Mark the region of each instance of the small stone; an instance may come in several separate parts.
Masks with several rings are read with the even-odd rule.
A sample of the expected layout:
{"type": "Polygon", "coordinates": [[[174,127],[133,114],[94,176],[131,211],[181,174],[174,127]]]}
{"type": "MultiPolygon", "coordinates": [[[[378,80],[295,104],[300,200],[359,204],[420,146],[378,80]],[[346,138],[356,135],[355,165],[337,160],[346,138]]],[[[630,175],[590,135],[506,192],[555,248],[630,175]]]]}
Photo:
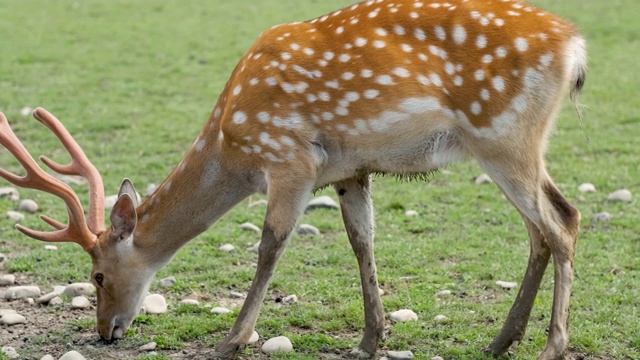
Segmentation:
{"type": "Polygon", "coordinates": [[[473,179],[475,184],[478,185],[489,184],[493,182],[493,181],[489,175],[485,174],[482,174],[477,176],[473,179]]]}
{"type": "Polygon", "coordinates": [[[16,223],[23,221],[25,217],[24,214],[21,213],[16,211],[7,211],[7,213],[6,214],[9,219],[16,223]]]}
{"type": "Polygon", "coordinates": [[[55,359],[52,355],[48,354],[44,355],[40,360],[55,360],[55,359]]]}
{"type": "Polygon", "coordinates": [[[104,200],[104,208],[107,209],[112,209],[115,204],[118,198],[118,195],[109,195],[111,196],[106,196],[104,200]]]}
{"type": "Polygon", "coordinates": [[[413,210],[408,210],[405,212],[405,216],[410,217],[414,217],[419,215],[419,213],[417,211],[413,210]]]}
{"type": "Polygon", "coordinates": [[[51,293],[48,293],[39,297],[36,301],[37,303],[42,304],[47,304],[54,298],[58,296],[56,295],[59,295],[54,292],[49,292],[51,293]]]}
{"type": "Polygon", "coordinates": [[[306,208],[306,212],[307,211],[318,209],[339,209],[339,205],[332,198],[328,196],[321,196],[314,199],[309,202],[306,208]]]}
{"type": "Polygon", "coordinates": [[[58,247],[54,245],[46,245],[43,247],[47,250],[51,250],[53,251],[58,250],[58,247]]]}
{"type": "Polygon", "coordinates": [[[1,187],[0,190],[0,197],[6,197],[10,200],[13,201],[17,201],[21,198],[17,189],[12,187],[1,187]]]}
{"type": "Polygon", "coordinates": [[[238,299],[242,299],[246,298],[246,295],[242,293],[234,291],[230,291],[229,296],[232,298],[238,299]]]}
{"type": "Polygon", "coordinates": [[[26,117],[30,116],[32,114],[33,110],[32,108],[28,106],[25,106],[21,108],[20,112],[21,116],[26,117]]]}
{"type": "Polygon", "coordinates": [[[229,309],[224,307],[213,307],[210,311],[211,313],[216,314],[225,314],[233,312],[229,309]]]}
{"type": "Polygon", "coordinates": [[[262,230],[256,225],[253,224],[249,222],[245,222],[240,225],[240,228],[244,230],[251,231],[258,233],[261,233],[262,230]]]}
{"type": "Polygon", "coordinates": [[[596,192],[596,189],[594,185],[590,183],[584,183],[580,185],[579,184],[578,190],[583,193],[591,193],[596,192]]]}
{"type": "Polygon", "coordinates": [[[262,206],[266,206],[268,203],[269,202],[265,199],[261,199],[254,202],[249,203],[249,207],[262,206]]]}
{"type": "Polygon", "coordinates": [[[385,292],[382,288],[378,288],[378,292],[379,296],[383,296],[385,293],[385,292]]]}
{"type": "Polygon", "coordinates": [[[19,354],[17,352],[13,347],[5,346],[1,348],[1,349],[4,354],[11,359],[17,359],[19,358],[19,354]]]}
{"type": "Polygon", "coordinates": [[[86,360],[85,357],[78,352],[76,351],[70,351],[61,356],[59,360],[86,360]]]}
{"type": "Polygon", "coordinates": [[[262,345],[261,349],[263,353],[269,354],[280,351],[285,351],[285,352],[293,350],[293,346],[291,342],[287,337],[283,336],[278,336],[268,340],[262,345]]]}
{"type": "Polygon", "coordinates": [[[630,191],[626,189],[621,189],[613,192],[609,194],[607,199],[610,201],[619,202],[631,202],[632,200],[632,195],[630,191]]]}
{"type": "Polygon", "coordinates": [[[229,244],[222,244],[218,249],[219,251],[226,252],[230,252],[234,250],[236,248],[233,245],[229,244]]]}
{"type": "Polygon", "coordinates": [[[10,287],[6,289],[5,295],[5,299],[10,300],[22,299],[36,296],[40,296],[40,289],[36,286],[13,286],[15,287],[10,287]]]}
{"type": "Polygon", "coordinates": [[[150,196],[157,190],[158,186],[157,184],[151,183],[147,185],[145,192],[145,194],[147,197],[150,196]]]}
{"type": "Polygon", "coordinates": [[[11,274],[0,275],[0,286],[2,286],[13,285],[15,282],[15,275],[11,274]]]}
{"type": "Polygon", "coordinates": [[[444,360],[443,358],[439,356],[434,356],[436,357],[433,357],[429,360],[444,360]]]}
{"type": "Polygon", "coordinates": [[[253,245],[248,248],[248,252],[249,251],[257,253],[259,252],[260,240],[253,245]]]}
{"type": "Polygon", "coordinates": [[[25,302],[30,305],[35,305],[35,300],[33,298],[29,297],[29,298],[24,299],[25,302]]]}
{"type": "Polygon", "coordinates": [[[413,311],[409,309],[401,309],[390,314],[390,319],[394,322],[399,322],[414,321],[418,320],[417,314],[413,311]]]}
{"type": "Polygon", "coordinates": [[[517,283],[515,282],[508,282],[499,280],[495,282],[496,284],[504,289],[505,289],[509,290],[517,287],[517,283]]]}
{"type": "Polygon", "coordinates": [[[403,360],[407,360],[414,359],[414,354],[410,351],[389,351],[387,354],[388,358],[390,359],[403,360]]]}
{"type": "Polygon", "coordinates": [[[73,283],[66,286],[62,294],[69,297],[74,297],[82,295],[86,296],[90,296],[95,293],[95,286],[90,283],[73,283]]]}
{"type": "Polygon", "coordinates": [[[89,307],[90,307],[90,302],[86,297],[82,296],[77,296],[72,299],[71,306],[72,309],[85,309],[89,307]]]}
{"type": "Polygon", "coordinates": [[[53,172],[52,175],[56,178],[62,181],[67,184],[80,185],[85,185],[89,182],[84,177],[77,175],[68,175],[60,174],[53,172]]]}
{"type": "Polygon", "coordinates": [[[3,315],[0,319],[0,323],[7,325],[12,325],[25,323],[26,322],[26,318],[25,317],[21,315],[16,313],[17,314],[7,314],[3,315]]]}
{"type": "Polygon", "coordinates": [[[158,314],[167,313],[168,307],[165,299],[162,295],[158,294],[151,294],[146,297],[143,302],[143,306],[145,309],[146,313],[151,314],[158,314]]]}
{"type": "Polygon", "coordinates": [[[142,351],[152,351],[156,349],[157,347],[157,343],[155,342],[152,342],[148,343],[139,347],[139,350],[142,351]]]}
{"type": "Polygon", "coordinates": [[[65,287],[65,286],[60,285],[56,285],[55,287],[54,285],[53,291],[58,295],[62,295],[64,293],[65,287]]]}
{"type": "Polygon", "coordinates": [[[289,295],[283,298],[282,302],[286,304],[290,304],[295,303],[298,301],[298,297],[296,295],[292,294],[293,295],[289,295]]]}
{"type": "Polygon", "coordinates": [[[17,314],[17,312],[15,310],[11,309],[0,309],[0,317],[1,317],[7,314],[17,314]]]}
{"type": "Polygon", "coordinates": [[[193,305],[198,306],[200,304],[198,300],[192,299],[184,299],[179,303],[186,305],[193,305]]]}
{"type": "Polygon", "coordinates": [[[18,207],[18,210],[23,211],[28,213],[32,213],[32,214],[37,212],[39,208],[38,209],[38,205],[34,200],[26,199],[21,201],[18,207]]]}
{"type": "Polygon", "coordinates": [[[594,214],[592,219],[593,219],[594,222],[604,222],[609,221],[612,219],[612,215],[610,213],[606,212],[602,212],[600,213],[594,214]]]}
{"type": "Polygon", "coordinates": [[[254,330],[250,338],[247,343],[248,344],[250,345],[256,343],[259,339],[259,334],[254,330]]]}
{"type": "Polygon", "coordinates": [[[55,297],[49,301],[49,305],[52,306],[62,305],[63,304],[63,300],[59,297],[57,296],[55,297]]]}
{"type": "Polygon", "coordinates": [[[173,276],[169,276],[171,277],[164,278],[159,281],[159,286],[162,287],[170,287],[174,285],[176,281],[175,277],[173,276]]]}
{"type": "Polygon", "coordinates": [[[314,226],[307,224],[300,224],[297,229],[296,231],[298,235],[308,235],[317,236],[321,234],[319,229],[314,226]]]}
{"type": "Polygon", "coordinates": [[[450,320],[449,319],[447,316],[443,315],[438,315],[434,317],[434,321],[438,322],[439,323],[446,323],[450,320]]]}
{"type": "Polygon", "coordinates": [[[436,293],[437,296],[448,296],[452,294],[453,293],[449,290],[441,290],[436,293]]]}

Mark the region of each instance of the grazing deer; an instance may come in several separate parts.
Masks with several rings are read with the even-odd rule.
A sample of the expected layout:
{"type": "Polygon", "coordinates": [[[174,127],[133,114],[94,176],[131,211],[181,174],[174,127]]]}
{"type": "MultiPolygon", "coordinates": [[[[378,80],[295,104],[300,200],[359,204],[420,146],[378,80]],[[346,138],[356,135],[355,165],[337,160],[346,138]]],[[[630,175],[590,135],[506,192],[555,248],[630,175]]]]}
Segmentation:
{"type": "Polygon", "coordinates": [[[216,349],[213,358],[232,358],[251,336],[272,274],[313,190],[332,183],[339,197],[347,234],[359,263],[365,314],[364,336],[353,356],[373,357],[383,336],[385,315],[379,294],[373,250],[373,213],[370,184],[370,173],[423,174],[472,155],[522,215],[531,241],[530,259],[521,287],[503,328],[485,350],[499,356],[523,338],[535,297],[551,255],[554,259],[554,298],[547,345],[538,359],[561,359],[568,346],[568,315],[580,214],[560,193],[545,169],[544,156],[547,136],[567,91],[576,103],[585,78],[586,62],[585,42],[574,26],[561,18],[516,0],[370,0],[306,22],[278,25],[264,32],[235,68],[204,128],[186,155],[155,193],[138,206],[133,185],[126,179],[110,215],[111,227],[103,228],[103,186],[98,172],[59,121],[44,109],[36,109],[33,116],[51,129],[70,153],[73,163],[63,166],[43,157],[42,161],[57,173],[81,175],[89,179],[91,203],[87,220],[76,194],[70,188],[41,170],[13,133],[4,115],[0,116],[0,142],[22,163],[28,175],[19,177],[3,170],[0,175],[17,186],[43,190],[63,199],[68,209],[69,226],[43,216],[54,232],[39,232],[17,225],[18,230],[37,240],[77,242],[93,260],[91,278],[97,287],[98,303],[97,312],[99,336],[108,341],[122,337],[136,315],[154,274],[169,261],[182,246],[209,227],[240,201],[257,192],[269,196],[256,273],[246,300],[230,333],[216,349]]]}

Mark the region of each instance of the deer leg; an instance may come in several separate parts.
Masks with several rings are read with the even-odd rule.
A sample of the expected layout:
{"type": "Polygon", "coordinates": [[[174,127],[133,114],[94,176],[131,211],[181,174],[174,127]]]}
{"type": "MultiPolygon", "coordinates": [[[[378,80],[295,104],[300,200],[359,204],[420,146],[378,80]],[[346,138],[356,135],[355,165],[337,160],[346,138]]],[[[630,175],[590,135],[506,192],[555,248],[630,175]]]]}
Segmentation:
{"type": "MultiPolygon", "coordinates": [[[[272,275],[298,219],[303,212],[314,185],[314,179],[309,178],[309,175],[297,177],[289,173],[284,176],[272,176],[268,191],[268,206],[261,239],[256,273],[246,299],[230,333],[217,347],[213,355],[213,359],[233,359],[238,351],[247,343],[255,327],[259,312],[272,275]]],[[[307,174],[313,173],[309,170],[307,174]]]]}
{"type": "Polygon", "coordinates": [[[335,189],[339,196],[343,219],[350,243],[358,261],[363,295],[365,318],[365,328],[364,335],[358,348],[352,351],[352,355],[361,358],[370,358],[374,356],[378,348],[378,344],[384,335],[384,311],[379,293],[373,248],[374,228],[373,210],[369,176],[366,175],[358,178],[354,178],[334,184],[335,189]]]}

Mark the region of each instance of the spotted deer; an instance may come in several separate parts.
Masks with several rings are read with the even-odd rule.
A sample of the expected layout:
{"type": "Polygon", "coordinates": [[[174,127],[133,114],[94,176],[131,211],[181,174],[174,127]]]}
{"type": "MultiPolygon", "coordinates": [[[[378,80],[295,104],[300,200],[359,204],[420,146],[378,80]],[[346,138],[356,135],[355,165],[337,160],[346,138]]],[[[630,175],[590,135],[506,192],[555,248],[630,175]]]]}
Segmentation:
{"type": "Polygon", "coordinates": [[[575,250],[581,214],[562,196],[545,169],[544,156],[547,136],[565,96],[569,92],[575,103],[585,80],[586,59],[585,42],[574,26],[565,20],[517,0],[369,0],[312,20],[275,26],[261,34],[233,71],[202,131],[184,157],[153,195],[138,206],[133,185],[126,179],[110,215],[111,227],[104,229],[103,186],[98,172],[60,122],[43,108],[36,109],[33,116],[52,130],[71,154],[72,163],[64,166],[42,157],[44,163],[58,173],[86,176],[90,185],[90,208],[87,220],[76,194],[67,186],[41,170],[11,130],[4,115],[0,116],[0,142],[24,165],[26,177],[19,177],[3,170],[0,175],[16,185],[52,193],[64,200],[68,209],[69,226],[43,216],[54,232],[34,231],[18,225],[17,229],[37,240],[77,242],[93,259],[91,278],[98,290],[97,325],[100,336],[108,341],[122,337],[138,313],[142,299],[158,269],[164,266],[184,244],[204,231],[239,202],[255,193],[265,193],[268,199],[255,277],[233,328],[210,356],[231,359],[252,335],[270,279],[313,190],[332,184],[339,196],[346,232],[359,264],[365,315],[364,335],[353,355],[363,358],[373,357],[383,336],[385,315],[379,293],[373,248],[374,228],[370,173],[425,174],[472,155],[521,214],[530,238],[530,257],[521,288],[502,328],[485,350],[499,356],[523,338],[532,306],[551,255],[554,259],[554,296],[548,341],[539,359],[563,359],[568,346],[568,320],[575,250]]]}

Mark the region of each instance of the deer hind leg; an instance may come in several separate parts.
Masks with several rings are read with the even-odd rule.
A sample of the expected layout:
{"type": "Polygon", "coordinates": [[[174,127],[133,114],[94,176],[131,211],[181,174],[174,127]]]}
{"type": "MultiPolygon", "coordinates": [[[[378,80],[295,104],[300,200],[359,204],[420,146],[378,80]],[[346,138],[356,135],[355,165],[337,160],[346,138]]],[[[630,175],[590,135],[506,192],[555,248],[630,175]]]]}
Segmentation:
{"type": "Polygon", "coordinates": [[[261,239],[256,273],[246,299],[230,333],[217,347],[213,355],[213,359],[233,359],[238,351],[247,343],[255,327],[261,306],[269,285],[270,279],[300,216],[303,212],[312,191],[315,182],[314,171],[310,169],[301,169],[299,175],[293,173],[290,168],[280,172],[272,171],[269,178],[268,199],[268,205],[261,239]]]}
{"type": "Polygon", "coordinates": [[[361,177],[346,180],[333,185],[339,196],[343,219],[350,243],[358,261],[363,295],[365,318],[365,328],[364,335],[358,348],[352,351],[351,355],[360,358],[370,358],[374,356],[378,348],[378,344],[384,335],[384,311],[379,292],[373,248],[374,229],[373,210],[369,174],[361,177]]]}

